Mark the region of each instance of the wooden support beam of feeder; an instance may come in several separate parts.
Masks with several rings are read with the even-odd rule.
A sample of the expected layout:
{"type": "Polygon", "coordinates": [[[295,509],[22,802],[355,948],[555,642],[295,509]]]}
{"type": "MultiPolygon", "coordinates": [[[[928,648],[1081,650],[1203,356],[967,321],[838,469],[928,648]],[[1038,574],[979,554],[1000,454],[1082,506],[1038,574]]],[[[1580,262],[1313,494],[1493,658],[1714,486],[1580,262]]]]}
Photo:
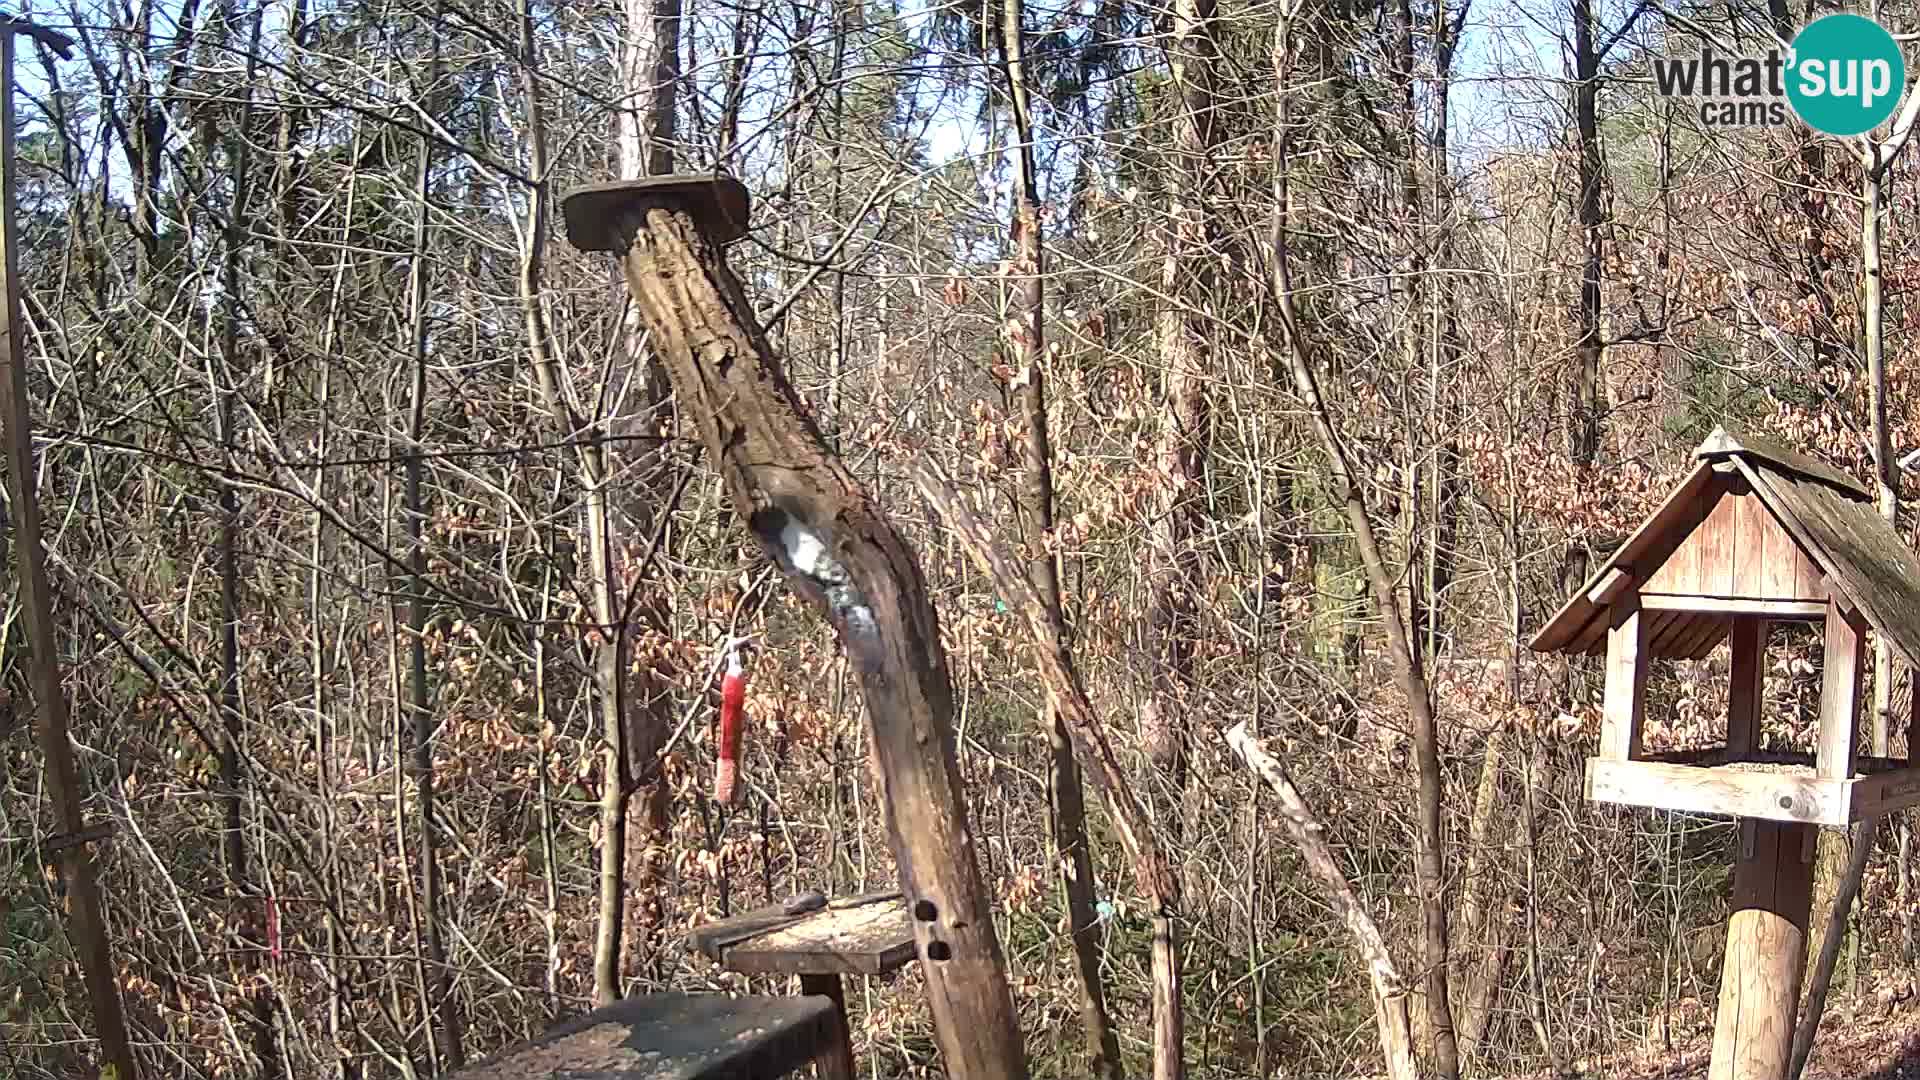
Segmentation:
{"type": "Polygon", "coordinates": [[[573,193],[562,202],[568,239],[578,249],[619,255],[632,298],[648,327],[683,416],[692,422],[739,515],[794,589],[833,625],[863,688],[877,788],[912,919],[944,1070],[957,1080],[1022,1079],[1028,1072],[988,897],[979,873],[955,752],[952,688],[936,615],[915,557],[885,514],[827,445],[774,355],[745,293],[723,259],[720,246],[745,230],[747,190],[731,177],[663,177],[596,186],[573,193]]]}
{"type": "Polygon", "coordinates": [[[1745,819],[1740,824],[1742,843],[1734,881],[1733,910],[1729,924],[1709,1080],[1783,1080],[1791,1055],[1796,1012],[1804,967],[1813,871],[1810,855],[1815,826],[1745,819]]]}
{"type": "Polygon", "coordinates": [[[1823,779],[1844,779],[1852,775],[1860,696],[1865,662],[1865,623],[1856,612],[1836,598],[1829,600],[1826,621],[1816,763],[1816,774],[1823,779]]]}
{"type": "Polygon", "coordinates": [[[1626,594],[1613,601],[1610,608],[1603,718],[1599,755],[1603,759],[1625,761],[1636,757],[1639,751],[1649,653],[1648,619],[1643,613],[1634,594],[1626,594]]]}
{"type": "Polygon", "coordinates": [[[785,1077],[806,1069],[809,1064],[831,1064],[838,1044],[834,1003],[826,995],[787,997],[710,994],[656,993],[633,996],[559,1024],[538,1037],[516,1044],[450,1076],[447,1080],[517,1080],[592,1077],[596,1080],[737,1080],[748,1077],[785,1077]]]}
{"type": "Polygon", "coordinates": [[[1763,687],[1768,621],[1757,618],[1735,619],[1731,629],[1731,681],[1728,712],[1728,750],[1737,754],[1745,754],[1758,749],[1760,712],[1763,700],[1763,687]]]}

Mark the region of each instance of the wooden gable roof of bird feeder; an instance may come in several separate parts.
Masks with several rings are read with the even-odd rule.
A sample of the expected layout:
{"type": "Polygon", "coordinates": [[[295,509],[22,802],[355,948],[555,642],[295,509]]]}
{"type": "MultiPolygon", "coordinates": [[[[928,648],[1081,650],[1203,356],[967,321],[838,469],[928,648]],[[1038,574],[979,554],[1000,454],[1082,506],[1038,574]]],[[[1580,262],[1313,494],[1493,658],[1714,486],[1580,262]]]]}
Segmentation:
{"type": "Polygon", "coordinates": [[[1531,646],[1541,652],[1607,655],[1605,698],[1599,754],[1588,762],[1587,796],[1595,801],[1833,825],[1920,803],[1920,771],[1908,761],[1855,754],[1866,627],[1881,633],[1910,670],[1920,666],[1920,561],[1879,514],[1866,487],[1830,466],[1765,441],[1716,429],[1696,451],[1697,465],[1655,512],[1533,638],[1531,646]],[[1723,747],[1665,755],[1642,754],[1641,742],[1647,666],[1652,658],[1701,659],[1731,636],[1733,657],[1727,738],[1723,747]],[[1762,752],[1759,723],[1767,623],[1781,620],[1824,623],[1825,653],[1817,746],[1814,753],[1762,752]]]}

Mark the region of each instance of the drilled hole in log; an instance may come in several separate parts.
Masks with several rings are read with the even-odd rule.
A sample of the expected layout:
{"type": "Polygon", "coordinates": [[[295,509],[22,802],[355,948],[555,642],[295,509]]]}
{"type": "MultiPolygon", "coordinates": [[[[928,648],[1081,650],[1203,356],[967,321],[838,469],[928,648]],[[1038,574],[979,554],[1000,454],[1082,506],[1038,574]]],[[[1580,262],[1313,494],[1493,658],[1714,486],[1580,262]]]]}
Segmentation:
{"type": "Polygon", "coordinates": [[[926,958],[933,961],[945,961],[951,959],[952,955],[951,947],[947,943],[940,941],[933,941],[928,944],[926,951],[926,958]]]}
{"type": "Polygon", "coordinates": [[[930,900],[921,899],[915,902],[913,909],[913,914],[915,919],[922,922],[934,922],[939,914],[936,905],[930,900]]]}

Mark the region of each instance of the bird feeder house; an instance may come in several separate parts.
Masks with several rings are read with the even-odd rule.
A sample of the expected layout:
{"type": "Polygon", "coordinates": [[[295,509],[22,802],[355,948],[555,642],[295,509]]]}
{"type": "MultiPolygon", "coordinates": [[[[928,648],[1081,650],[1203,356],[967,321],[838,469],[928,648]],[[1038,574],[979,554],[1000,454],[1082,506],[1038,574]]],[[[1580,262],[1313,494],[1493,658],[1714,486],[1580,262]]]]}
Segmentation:
{"type": "Polygon", "coordinates": [[[1920,659],[1920,562],[1877,511],[1869,490],[1832,467],[1765,442],[1717,430],[1696,450],[1697,465],[1673,493],[1533,639],[1536,651],[1606,656],[1603,717],[1597,755],[1587,761],[1586,794],[1591,801],[1739,817],[1740,841],[1709,1080],[1783,1080],[1787,1071],[1806,952],[1815,835],[1819,826],[1842,827],[1920,803],[1920,771],[1912,757],[1920,709],[1908,717],[1908,759],[1888,757],[1886,717],[1875,724],[1878,757],[1858,753],[1865,631],[1872,627],[1912,671],[1920,659]],[[1673,753],[1645,753],[1642,744],[1648,665],[1653,658],[1701,659],[1730,638],[1732,683],[1722,744],[1673,753]],[[1761,721],[1767,628],[1779,620],[1819,624],[1825,642],[1817,731],[1812,751],[1762,747],[1761,721]]]}
{"type": "Polygon", "coordinates": [[[1867,488],[1830,466],[1759,440],[1717,430],[1696,450],[1697,466],[1659,508],[1537,634],[1531,646],[1538,651],[1606,656],[1603,720],[1597,755],[1587,762],[1586,791],[1592,801],[1816,825],[1841,826],[1920,803],[1920,769],[1903,760],[1858,753],[1865,630],[1872,626],[1910,667],[1920,660],[1920,562],[1877,511],[1867,488]],[[1726,733],[1721,746],[1664,754],[1642,752],[1647,667],[1653,658],[1701,659],[1730,637],[1732,670],[1726,733]],[[1775,621],[1815,622],[1823,627],[1824,657],[1816,742],[1810,753],[1762,749],[1759,726],[1767,626],[1775,621]]]}

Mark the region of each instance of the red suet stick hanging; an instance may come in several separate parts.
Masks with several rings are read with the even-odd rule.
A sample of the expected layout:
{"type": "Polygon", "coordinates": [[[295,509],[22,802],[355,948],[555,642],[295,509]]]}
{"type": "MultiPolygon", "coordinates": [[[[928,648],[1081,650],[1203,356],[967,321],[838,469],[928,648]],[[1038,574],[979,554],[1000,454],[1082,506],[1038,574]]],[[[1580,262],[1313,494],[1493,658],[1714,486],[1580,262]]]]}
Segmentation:
{"type": "Polygon", "coordinates": [[[724,805],[734,805],[738,796],[738,764],[744,724],[745,679],[737,643],[729,643],[726,671],[722,681],[722,698],[714,799],[724,805]]]}

